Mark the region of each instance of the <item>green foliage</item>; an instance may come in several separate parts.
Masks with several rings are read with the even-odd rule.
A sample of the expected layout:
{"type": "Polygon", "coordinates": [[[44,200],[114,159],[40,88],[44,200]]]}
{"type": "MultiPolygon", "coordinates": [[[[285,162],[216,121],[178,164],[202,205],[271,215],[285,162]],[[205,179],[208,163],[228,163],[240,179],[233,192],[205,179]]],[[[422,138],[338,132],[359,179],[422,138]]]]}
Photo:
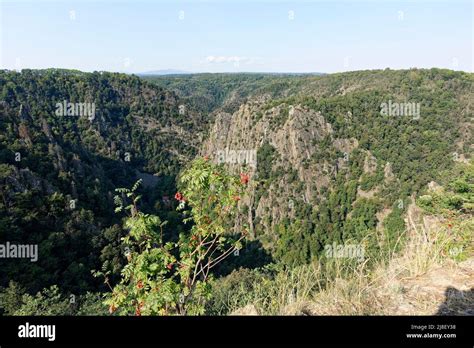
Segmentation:
{"type": "Polygon", "coordinates": [[[226,277],[212,280],[212,296],[206,304],[206,313],[210,315],[227,315],[233,310],[245,307],[248,303],[253,303],[256,297],[255,293],[261,284],[267,284],[271,281],[273,272],[266,270],[251,270],[243,268],[234,271],[226,277]]]}
{"type": "Polygon", "coordinates": [[[287,227],[285,223],[277,225],[278,239],[274,256],[275,259],[282,263],[290,266],[306,264],[310,261],[313,255],[318,255],[322,248],[311,232],[312,228],[311,224],[297,220],[287,227]]]}
{"type": "Polygon", "coordinates": [[[257,161],[258,165],[257,168],[257,172],[258,178],[262,180],[269,179],[272,174],[272,164],[275,158],[275,154],[276,150],[272,145],[267,142],[265,142],[262,146],[258,148],[257,153],[257,161]]]}
{"type": "MultiPolygon", "coordinates": [[[[134,193],[138,186],[139,182],[131,189],[117,189],[118,193],[124,194],[132,203],[125,208],[131,213],[125,222],[125,228],[130,232],[123,239],[128,262],[121,272],[122,278],[119,284],[111,288],[112,292],[105,301],[111,313],[118,310],[120,314],[131,315],[204,314],[204,303],[209,297],[209,288],[210,270],[241,247],[241,241],[247,232],[231,234],[230,231],[245,180],[228,175],[223,168],[210,163],[205,159],[197,159],[180,175],[180,191],[174,196],[180,203],[177,210],[184,210],[185,222],[193,224],[189,233],[181,233],[177,242],[164,242],[162,229],[165,224],[156,216],[142,213],[137,210],[136,204],[139,199],[134,193]]],[[[105,282],[110,286],[108,278],[109,272],[95,272],[95,276],[105,276],[105,282]]],[[[125,204],[118,196],[116,200],[120,212],[125,204]]]]}
{"type": "Polygon", "coordinates": [[[385,234],[384,239],[384,248],[381,250],[388,255],[388,253],[397,252],[400,250],[403,245],[403,240],[402,236],[406,229],[405,221],[403,215],[404,211],[396,206],[387,216],[383,222],[384,232],[385,234]]]}
{"type": "Polygon", "coordinates": [[[454,168],[441,174],[442,179],[444,186],[441,186],[424,195],[420,196],[417,200],[417,205],[421,207],[428,213],[439,216],[444,218],[444,227],[447,233],[451,238],[450,242],[445,247],[446,253],[457,260],[463,259],[474,252],[473,246],[474,228],[474,164],[471,162],[467,164],[459,164],[454,168]]]}
{"type": "Polygon", "coordinates": [[[417,204],[422,207],[427,211],[434,214],[442,214],[447,217],[456,214],[473,214],[472,205],[474,202],[474,166],[472,163],[465,165],[458,165],[458,168],[454,169],[454,177],[449,178],[446,183],[447,190],[442,187],[419,197],[417,204]]]}
{"type": "MultiPolygon", "coordinates": [[[[172,155],[173,149],[182,156],[194,156],[196,147],[188,146],[189,142],[172,134],[161,132],[161,128],[177,126],[187,130],[197,130],[203,124],[179,115],[177,97],[156,86],[149,84],[134,76],[101,72],[87,73],[58,69],[36,70],[24,69],[21,73],[10,71],[0,71],[0,91],[3,97],[0,106],[0,240],[6,241],[38,244],[40,255],[37,263],[20,260],[3,260],[0,275],[0,286],[6,286],[10,279],[15,279],[30,292],[34,293],[55,284],[60,285],[62,291],[80,293],[103,290],[102,286],[90,276],[90,270],[99,267],[100,263],[108,260],[114,270],[123,268],[124,259],[117,244],[125,232],[113,210],[113,192],[116,187],[129,187],[144,171],[159,174],[155,178],[165,185],[158,191],[147,185],[147,199],[142,201],[141,210],[151,212],[163,196],[170,195],[175,191],[175,177],[179,171],[182,158],[172,155]],[[69,102],[95,102],[96,116],[92,123],[85,117],[56,116],[56,103],[69,102]],[[16,162],[17,154],[22,158],[16,162]]],[[[176,203],[168,206],[160,205],[155,213],[165,217],[174,210],[176,203]]],[[[176,224],[174,231],[183,230],[181,222],[173,220],[176,224]]]]}
{"type": "Polygon", "coordinates": [[[8,287],[0,291],[0,309],[4,315],[21,316],[80,315],[105,315],[105,311],[101,305],[101,294],[88,293],[78,296],[71,294],[68,297],[62,294],[57,286],[52,286],[41,291],[33,295],[29,294],[15,282],[10,282],[8,287]]]}

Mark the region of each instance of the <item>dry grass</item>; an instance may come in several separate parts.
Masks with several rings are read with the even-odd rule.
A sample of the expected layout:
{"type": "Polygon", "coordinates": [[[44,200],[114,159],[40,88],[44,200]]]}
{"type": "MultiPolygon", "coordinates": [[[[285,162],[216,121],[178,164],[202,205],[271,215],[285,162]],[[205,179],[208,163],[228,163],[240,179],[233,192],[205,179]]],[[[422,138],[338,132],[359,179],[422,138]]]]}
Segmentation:
{"type": "MultiPolygon", "coordinates": [[[[426,218],[419,214],[419,221],[409,221],[409,229],[406,236],[407,240],[402,252],[397,254],[393,253],[389,260],[378,264],[371,270],[364,267],[355,270],[351,276],[343,280],[337,279],[325,289],[317,293],[312,300],[312,314],[324,315],[329,314],[333,315],[400,314],[435,314],[444,306],[446,312],[450,312],[450,303],[456,303],[457,309],[452,308],[451,313],[464,314],[463,309],[472,308],[472,291],[469,287],[474,285],[474,269],[471,265],[471,259],[462,263],[453,261],[448,250],[456,250],[457,231],[448,231],[440,220],[430,224],[420,222],[426,222],[426,218]],[[447,289],[451,289],[452,297],[447,289]]],[[[474,219],[461,221],[461,226],[468,225],[471,229],[474,219]]],[[[412,206],[410,210],[416,210],[416,206],[412,206]]]]}
{"type": "MultiPolygon", "coordinates": [[[[414,204],[409,210],[404,247],[399,253],[392,253],[388,260],[378,262],[375,266],[369,267],[367,261],[360,263],[354,262],[350,263],[336,259],[323,268],[318,263],[280,272],[275,278],[257,285],[246,303],[254,305],[259,314],[302,315],[382,315],[447,314],[470,314],[469,308],[473,308],[474,301],[473,292],[470,287],[474,285],[474,257],[464,262],[456,262],[448,252],[459,240],[459,235],[453,230],[447,230],[442,220],[428,220],[414,204]]],[[[474,222],[472,217],[459,223],[472,233],[474,222]]]]}

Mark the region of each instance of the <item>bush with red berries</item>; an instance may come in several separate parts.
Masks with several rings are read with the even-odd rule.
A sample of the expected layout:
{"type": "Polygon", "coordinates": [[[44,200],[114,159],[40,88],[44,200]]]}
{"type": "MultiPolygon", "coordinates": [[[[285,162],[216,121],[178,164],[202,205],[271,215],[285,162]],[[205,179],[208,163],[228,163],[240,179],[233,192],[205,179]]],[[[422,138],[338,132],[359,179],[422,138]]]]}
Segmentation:
{"type": "Polygon", "coordinates": [[[164,242],[162,236],[164,223],[156,216],[142,213],[138,209],[139,196],[135,194],[138,183],[131,190],[123,189],[116,190],[123,195],[115,198],[118,211],[128,211],[129,215],[125,222],[125,226],[130,233],[122,239],[127,253],[127,264],[121,272],[121,281],[113,287],[109,282],[108,273],[96,272],[96,276],[103,275],[111,290],[105,301],[109,308],[109,312],[124,315],[169,315],[204,314],[204,305],[211,295],[209,281],[212,277],[211,270],[236,250],[241,248],[241,242],[245,234],[233,231],[233,223],[238,212],[238,203],[249,180],[248,175],[244,174],[237,177],[228,174],[223,167],[213,164],[205,158],[193,161],[187,169],[183,171],[178,184],[180,191],[176,193],[175,198],[179,204],[177,209],[183,213],[185,223],[193,224],[189,232],[181,233],[177,242],[164,242]],[[124,198],[132,201],[128,206],[124,207],[124,198]]]}

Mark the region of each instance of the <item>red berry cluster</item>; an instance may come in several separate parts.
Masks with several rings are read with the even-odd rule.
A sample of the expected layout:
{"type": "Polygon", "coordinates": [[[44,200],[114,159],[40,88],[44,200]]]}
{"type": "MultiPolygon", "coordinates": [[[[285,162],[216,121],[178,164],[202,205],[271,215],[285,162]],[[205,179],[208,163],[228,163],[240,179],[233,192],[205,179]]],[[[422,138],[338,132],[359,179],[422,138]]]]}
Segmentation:
{"type": "Polygon", "coordinates": [[[174,197],[176,197],[174,198],[180,202],[185,202],[186,200],[184,196],[179,192],[177,192],[174,197]]]}
{"type": "Polygon", "coordinates": [[[240,173],[240,180],[243,185],[247,185],[249,181],[249,175],[245,173],[240,173]]]}

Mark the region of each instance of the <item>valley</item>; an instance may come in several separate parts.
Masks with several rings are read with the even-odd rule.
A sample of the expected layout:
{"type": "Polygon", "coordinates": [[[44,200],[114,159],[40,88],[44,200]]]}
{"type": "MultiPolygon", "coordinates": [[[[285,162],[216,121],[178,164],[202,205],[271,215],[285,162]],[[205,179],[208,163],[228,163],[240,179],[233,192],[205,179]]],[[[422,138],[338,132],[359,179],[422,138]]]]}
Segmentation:
{"type": "Polygon", "coordinates": [[[451,238],[441,249],[425,251],[438,264],[441,256],[454,262],[472,259],[474,179],[472,175],[474,74],[441,69],[372,70],[320,75],[248,74],[208,74],[141,76],[102,72],[86,73],[62,69],[28,70],[0,72],[0,240],[38,246],[38,260],[33,264],[28,260],[1,260],[0,285],[5,304],[1,310],[11,314],[23,310],[33,315],[35,296],[46,297],[58,314],[108,313],[98,298],[110,289],[90,271],[107,268],[107,280],[117,285],[128,260],[121,240],[131,230],[124,225],[124,215],[114,211],[116,188],[130,188],[141,178],[139,211],[167,222],[161,229],[163,243],[178,241],[181,235],[192,235],[193,225],[185,222],[186,215],[178,209],[185,200],[172,198],[183,189],[179,179],[200,157],[245,182],[244,191],[235,198],[237,213],[222,219],[226,234],[249,233],[236,256],[228,257],[211,271],[215,288],[202,310],[209,314],[227,314],[249,303],[241,292],[246,286],[269,314],[281,314],[281,308],[256,298],[259,290],[277,296],[277,282],[292,283],[288,279],[308,277],[309,289],[285,289],[285,301],[294,304],[303,293],[310,293],[316,304],[332,287],[347,286],[334,279],[362,279],[394,265],[396,258],[403,258],[418,235],[408,218],[408,213],[417,210],[416,221],[423,221],[422,213],[414,208],[415,203],[439,218],[429,229],[432,240],[440,240],[441,225],[451,224],[451,238]],[[65,106],[92,103],[80,113],[88,117],[70,117],[65,106]],[[444,188],[437,201],[425,198],[436,184],[444,188]],[[70,294],[80,297],[79,305],[71,307],[65,302],[70,294]],[[338,258],[326,251],[355,247],[338,258]],[[225,289],[233,296],[233,305],[223,303],[225,289]],[[11,303],[22,297],[18,309],[11,303]],[[58,102],[64,110],[56,113],[58,102]],[[270,282],[275,288],[263,290],[270,282]]]}

